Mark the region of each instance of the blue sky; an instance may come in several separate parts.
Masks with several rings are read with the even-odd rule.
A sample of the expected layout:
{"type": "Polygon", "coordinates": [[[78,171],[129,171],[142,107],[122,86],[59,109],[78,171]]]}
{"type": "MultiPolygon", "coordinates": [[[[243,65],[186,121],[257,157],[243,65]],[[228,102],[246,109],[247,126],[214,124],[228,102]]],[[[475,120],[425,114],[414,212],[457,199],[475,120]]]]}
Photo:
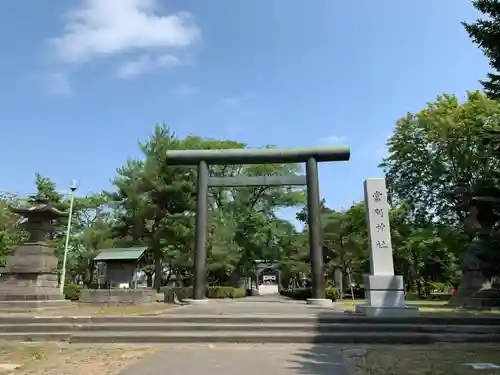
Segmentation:
{"type": "Polygon", "coordinates": [[[321,165],[320,190],[330,206],[340,208],[362,198],[364,178],[383,176],[377,167],[385,151],[385,142],[397,120],[409,111],[417,111],[443,91],[464,97],[466,91],[479,88],[478,82],[488,71],[487,61],[465,33],[459,22],[478,18],[469,0],[374,1],[370,0],[183,0],[69,0],[33,1],[3,1],[0,7],[0,41],[4,50],[0,63],[0,121],[2,133],[0,152],[0,190],[24,194],[34,191],[34,173],[39,172],[54,179],[60,189],[66,189],[73,178],[80,182],[80,195],[110,187],[110,180],[124,160],[138,155],[137,141],[148,137],[156,123],[166,121],[180,137],[190,134],[243,141],[254,147],[272,144],[282,147],[346,144],[352,148],[351,162],[321,165]]]}

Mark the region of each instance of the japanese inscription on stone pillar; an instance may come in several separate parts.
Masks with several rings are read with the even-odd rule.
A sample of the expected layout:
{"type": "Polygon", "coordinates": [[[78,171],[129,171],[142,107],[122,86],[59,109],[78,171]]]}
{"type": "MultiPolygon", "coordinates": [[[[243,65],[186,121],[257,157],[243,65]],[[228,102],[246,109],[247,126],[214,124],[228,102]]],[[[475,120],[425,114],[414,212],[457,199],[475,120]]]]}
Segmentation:
{"type": "Polygon", "coordinates": [[[372,275],[394,275],[391,239],[389,221],[389,205],[388,205],[386,184],[384,178],[366,179],[364,183],[366,212],[370,247],[370,257],[371,271],[372,275]]]}

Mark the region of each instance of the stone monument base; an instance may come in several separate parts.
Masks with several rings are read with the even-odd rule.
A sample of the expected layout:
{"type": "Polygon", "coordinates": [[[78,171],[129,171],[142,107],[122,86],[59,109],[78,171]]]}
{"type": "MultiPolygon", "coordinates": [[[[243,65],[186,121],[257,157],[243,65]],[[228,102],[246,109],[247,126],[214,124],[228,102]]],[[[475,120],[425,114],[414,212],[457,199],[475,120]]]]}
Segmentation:
{"type": "Polygon", "coordinates": [[[189,299],[184,299],[181,301],[190,305],[204,305],[210,302],[208,298],[201,299],[197,299],[187,298],[189,299]]]}
{"type": "Polygon", "coordinates": [[[35,311],[47,309],[58,308],[65,306],[69,303],[61,293],[58,287],[57,275],[49,273],[13,272],[9,270],[3,270],[0,279],[0,311],[8,312],[25,311],[35,311]]]}
{"type": "Polygon", "coordinates": [[[419,308],[406,306],[400,307],[386,307],[363,305],[357,305],[355,311],[357,315],[362,315],[368,317],[393,318],[400,318],[415,317],[419,316],[419,308]]]}
{"type": "Polygon", "coordinates": [[[25,301],[30,300],[37,301],[60,300],[65,300],[64,296],[60,292],[58,286],[57,275],[49,274],[27,273],[3,273],[0,277],[0,301],[25,301]]]}
{"type": "Polygon", "coordinates": [[[306,300],[306,303],[313,306],[326,307],[330,307],[334,304],[333,303],[331,299],[322,299],[310,298],[306,300]]]}
{"type": "Polygon", "coordinates": [[[369,275],[365,277],[365,297],[367,300],[367,305],[360,305],[356,306],[356,313],[362,315],[373,317],[410,317],[419,315],[419,311],[418,307],[409,307],[405,305],[405,297],[403,277],[392,275],[369,275]]]}

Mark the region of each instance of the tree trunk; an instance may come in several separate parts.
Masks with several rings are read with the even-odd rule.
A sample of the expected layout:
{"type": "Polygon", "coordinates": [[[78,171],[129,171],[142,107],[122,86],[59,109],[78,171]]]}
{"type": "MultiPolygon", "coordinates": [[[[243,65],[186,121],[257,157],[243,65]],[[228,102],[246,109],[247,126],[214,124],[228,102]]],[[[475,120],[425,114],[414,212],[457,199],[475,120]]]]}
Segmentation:
{"type": "Polygon", "coordinates": [[[154,288],[159,294],[161,285],[163,272],[162,261],[162,256],[161,249],[159,248],[155,248],[154,251],[154,257],[155,273],[154,284],[154,288]]]}
{"type": "Polygon", "coordinates": [[[148,288],[152,288],[153,286],[153,274],[151,273],[146,273],[146,278],[147,286],[148,288]]]}
{"type": "Polygon", "coordinates": [[[340,268],[339,283],[339,294],[340,300],[343,300],[344,294],[344,273],[342,269],[343,268],[340,268]]]}

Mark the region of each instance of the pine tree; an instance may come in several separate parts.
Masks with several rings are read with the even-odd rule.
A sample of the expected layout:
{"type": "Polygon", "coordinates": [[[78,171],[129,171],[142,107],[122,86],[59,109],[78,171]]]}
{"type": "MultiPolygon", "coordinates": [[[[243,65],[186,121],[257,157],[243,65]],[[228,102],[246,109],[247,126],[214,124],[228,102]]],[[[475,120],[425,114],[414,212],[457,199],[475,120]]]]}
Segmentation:
{"type": "Polygon", "coordinates": [[[486,74],[489,78],[484,81],[480,81],[484,88],[487,95],[493,99],[500,100],[500,0],[475,0],[472,5],[487,17],[484,19],[479,19],[472,23],[462,23],[472,40],[476,44],[481,48],[488,59],[489,59],[490,65],[496,72],[486,74]]]}

